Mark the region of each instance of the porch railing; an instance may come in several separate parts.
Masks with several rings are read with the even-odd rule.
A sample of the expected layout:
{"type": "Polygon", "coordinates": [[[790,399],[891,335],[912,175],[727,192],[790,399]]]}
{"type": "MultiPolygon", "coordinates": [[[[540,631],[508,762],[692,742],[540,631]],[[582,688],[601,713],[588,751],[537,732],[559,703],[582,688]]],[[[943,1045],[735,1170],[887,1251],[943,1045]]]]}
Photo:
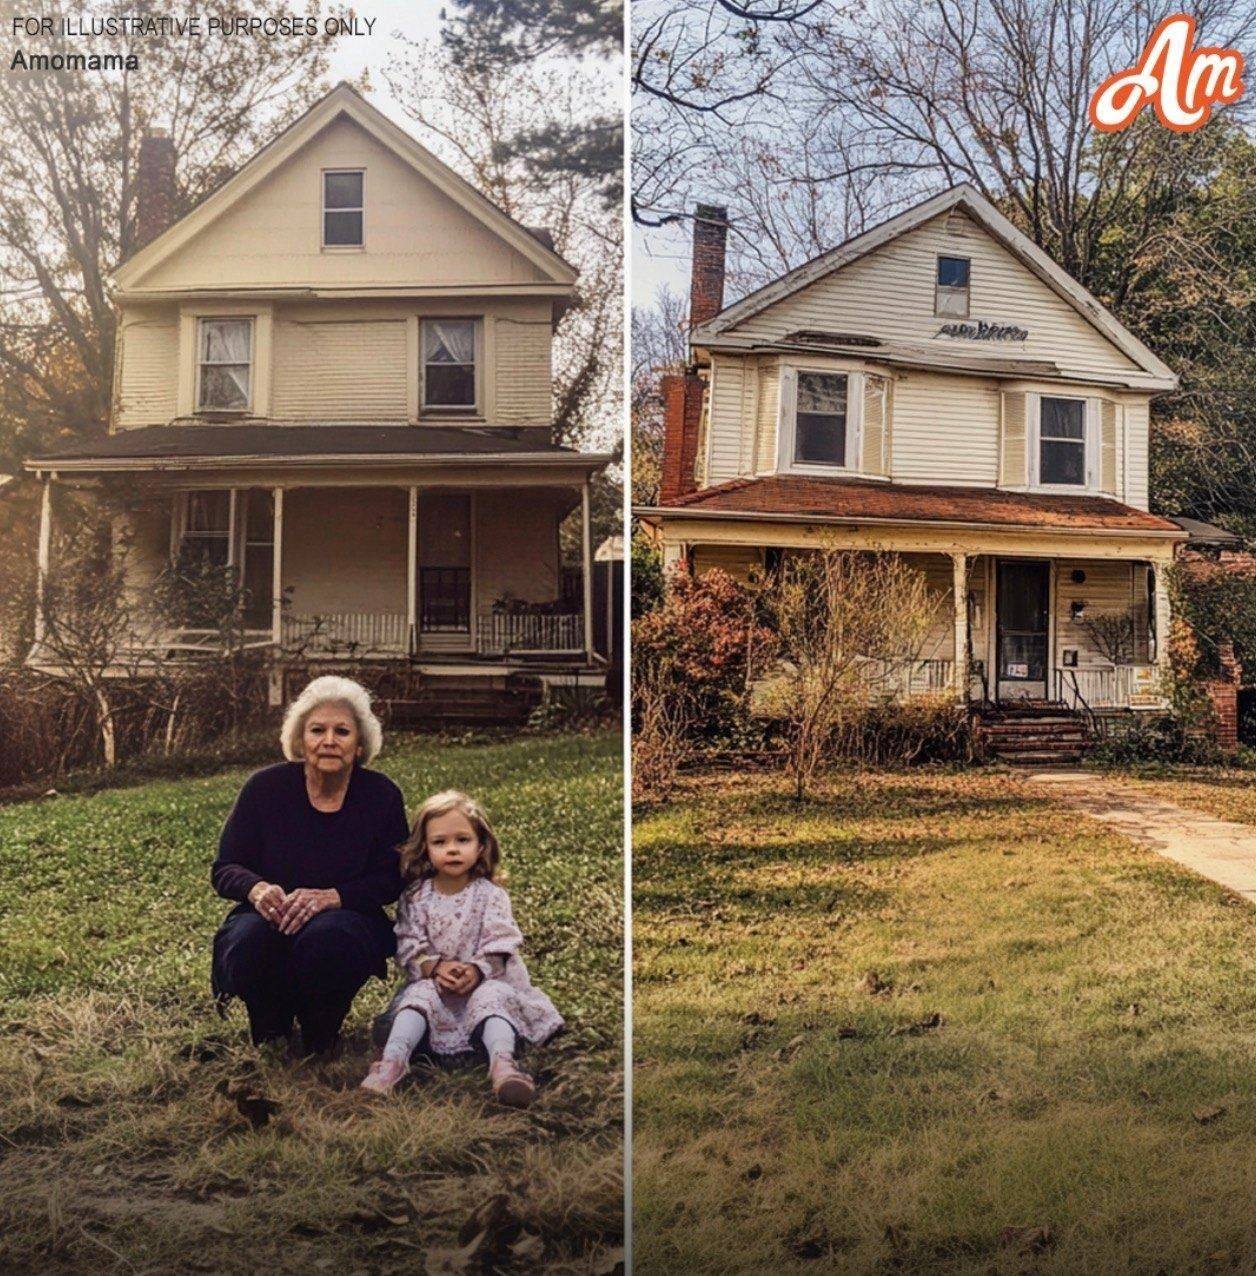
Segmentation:
{"type": "Polygon", "coordinates": [[[358,652],[374,652],[403,653],[408,650],[409,641],[407,616],[403,613],[345,612],[284,616],[282,624],[283,643],[286,648],[305,647],[317,651],[352,649],[358,652]]]}
{"type": "Polygon", "coordinates": [[[1146,704],[1159,699],[1147,684],[1149,666],[1115,665],[1104,667],[1069,667],[1055,669],[1055,698],[1074,710],[1124,708],[1140,704],[1146,704]]]}
{"type": "Polygon", "coordinates": [[[512,652],[568,653],[582,651],[584,646],[583,617],[579,611],[551,614],[523,614],[495,613],[483,614],[478,618],[477,649],[484,654],[506,654],[512,652]]]}
{"type": "Polygon", "coordinates": [[[950,659],[903,659],[869,658],[859,663],[864,683],[870,695],[884,699],[903,700],[930,695],[944,695],[952,690],[954,681],[954,662],[950,659]]]}

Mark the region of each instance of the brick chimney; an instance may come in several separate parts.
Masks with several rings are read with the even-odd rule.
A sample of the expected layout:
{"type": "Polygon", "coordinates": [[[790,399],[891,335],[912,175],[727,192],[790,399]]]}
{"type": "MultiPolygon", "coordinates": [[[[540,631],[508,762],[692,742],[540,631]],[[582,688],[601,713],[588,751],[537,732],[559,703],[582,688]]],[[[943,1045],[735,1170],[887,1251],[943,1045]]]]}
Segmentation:
{"type": "Polygon", "coordinates": [[[704,381],[691,371],[663,376],[662,383],[665,413],[664,422],[665,426],[659,500],[664,505],[696,489],[695,472],[704,389],[704,381]]]}
{"type": "Polygon", "coordinates": [[[137,215],[136,248],[142,248],[169,227],[175,219],[176,201],[174,144],[166,129],[151,128],[141,140],[137,178],[137,215]]]}
{"type": "Polygon", "coordinates": [[[690,329],[705,323],[723,309],[726,245],[728,227],[727,208],[698,203],[695,208],[690,301],[690,329]]]}

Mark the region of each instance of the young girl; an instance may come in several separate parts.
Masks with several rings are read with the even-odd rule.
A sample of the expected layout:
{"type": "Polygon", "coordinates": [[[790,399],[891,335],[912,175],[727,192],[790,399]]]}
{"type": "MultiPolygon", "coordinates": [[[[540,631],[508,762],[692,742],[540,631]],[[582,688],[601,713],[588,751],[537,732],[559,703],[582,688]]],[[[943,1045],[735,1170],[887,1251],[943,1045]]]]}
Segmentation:
{"type": "Polygon", "coordinates": [[[407,1072],[412,1053],[425,1039],[430,1053],[455,1056],[480,1044],[488,1055],[490,1080],[497,1099],[513,1106],[526,1106],[535,1094],[532,1080],[515,1065],[517,1039],[540,1045],[562,1027],[562,1020],[547,996],[531,984],[519,953],[523,938],[513,919],[508,894],[491,880],[500,858],[499,844],[480,805],[462,792],[446,791],[429,798],[421,808],[408,840],[400,848],[404,888],[396,911],[397,962],[410,981],[395,996],[389,1010],[396,1013],[381,1059],[374,1063],[360,1087],[380,1095],[391,1091],[407,1072]]]}

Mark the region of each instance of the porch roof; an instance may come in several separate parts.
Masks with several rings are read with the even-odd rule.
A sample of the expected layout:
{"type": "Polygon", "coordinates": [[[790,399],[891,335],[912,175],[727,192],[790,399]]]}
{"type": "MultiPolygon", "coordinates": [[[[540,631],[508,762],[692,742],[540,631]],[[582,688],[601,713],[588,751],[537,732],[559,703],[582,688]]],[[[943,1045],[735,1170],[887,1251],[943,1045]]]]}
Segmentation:
{"type": "Polygon", "coordinates": [[[1015,492],[984,488],[897,484],[850,479],[776,475],[734,480],[682,496],[664,506],[642,512],[654,517],[729,516],[779,519],[964,524],[978,524],[1001,527],[1169,534],[1185,539],[1185,533],[1172,521],[1105,497],[1015,492]]]}
{"type": "Polygon", "coordinates": [[[27,470],[160,469],[172,465],[212,465],[216,467],[282,462],[315,463],[322,461],[375,464],[392,461],[436,461],[560,465],[597,469],[611,458],[599,454],[581,453],[564,446],[516,437],[519,427],[313,424],[281,425],[251,424],[175,424],[120,431],[101,438],[70,443],[25,461],[27,470]]]}

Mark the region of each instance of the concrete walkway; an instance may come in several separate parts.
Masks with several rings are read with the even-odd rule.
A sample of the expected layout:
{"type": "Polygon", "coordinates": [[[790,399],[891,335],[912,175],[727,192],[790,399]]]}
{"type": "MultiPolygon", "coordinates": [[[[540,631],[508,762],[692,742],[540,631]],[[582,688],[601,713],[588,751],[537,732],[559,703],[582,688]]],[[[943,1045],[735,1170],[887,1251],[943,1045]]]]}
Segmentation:
{"type": "Polygon", "coordinates": [[[1071,807],[1116,829],[1127,837],[1256,903],[1256,827],[1221,819],[1181,807],[1141,791],[1138,786],[1088,772],[1059,770],[1028,773],[1025,778],[1049,791],[1071,807]]]}

